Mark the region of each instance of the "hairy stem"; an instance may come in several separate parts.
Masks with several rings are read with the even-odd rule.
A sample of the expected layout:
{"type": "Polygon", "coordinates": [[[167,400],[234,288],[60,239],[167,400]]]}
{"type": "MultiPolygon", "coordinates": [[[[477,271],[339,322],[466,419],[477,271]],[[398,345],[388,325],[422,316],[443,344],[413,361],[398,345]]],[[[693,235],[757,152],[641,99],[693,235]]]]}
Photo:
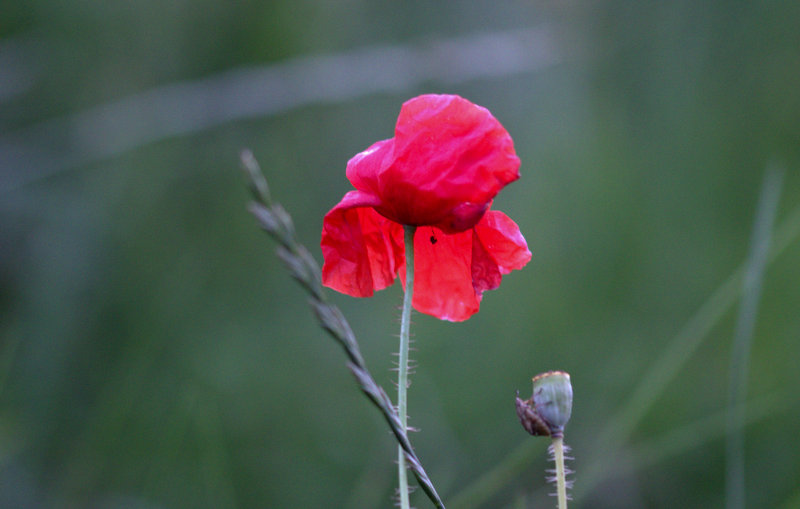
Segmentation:
{"type": "Polygon", "coordinates": [[[566,490],[567,486],[566,481],[566,475],[564,459],[564,455],[563,436],[558,436],[553,438],[552,443],[553,456],[556,464],[556,477],[557,489],[558,509],[567,509],[567,497],[566,490]]]}
{"type": "MultiPolygon", "coordinates": [[[[401,321],[400,343],[398,357],[398,398],[397,402],[399,418],[403,432],[407,432],[407,406],[409,339],[410,319],[413,295],[414,271],[414,235],[416,230],[416,226],[404,226],[405,235],[406,282],[401,321]]],[[[405,452],[402,447],[398,445],[398,473],[400,505],[401,509],[406,509],[410,507],[405,456],[405,452]]]]}

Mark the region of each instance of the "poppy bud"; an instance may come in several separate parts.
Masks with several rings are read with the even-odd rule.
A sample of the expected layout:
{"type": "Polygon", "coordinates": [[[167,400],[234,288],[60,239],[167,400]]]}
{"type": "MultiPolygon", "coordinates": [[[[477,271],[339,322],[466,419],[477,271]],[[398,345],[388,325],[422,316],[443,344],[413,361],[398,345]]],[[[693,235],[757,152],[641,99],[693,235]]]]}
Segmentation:
{"type": "Polygon", "coordinates": [[[563,435],[564,428],[571,416],[573,393],[569,374],[561,371],[552,371],[537,375],[533,379],[533,399],[535,411],[548,425],[552,436],[557,437],[563,435]]]}

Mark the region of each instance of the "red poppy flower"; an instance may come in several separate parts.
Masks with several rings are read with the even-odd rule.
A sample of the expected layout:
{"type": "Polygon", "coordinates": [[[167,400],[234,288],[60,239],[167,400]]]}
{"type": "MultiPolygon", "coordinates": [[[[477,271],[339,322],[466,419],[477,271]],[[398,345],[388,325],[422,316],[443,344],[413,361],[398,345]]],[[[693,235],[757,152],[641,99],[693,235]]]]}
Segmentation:
{"type": "Polygon", "coordinates": [[[324,260],[322,277],[325,285],[352,296],[365,297],[392,284],[398,275],[405,281],[404,224],[418,226],[415,236],[415,282],[412,306],[421,312],[452,321],[465,320],[478,311],[483,291],[499,287],[502,275],[525,265],[532,257],[516,223],[501,212],[488,210],[492,200],[502,187],[519,178],[519,164],[510,135],[488,110],[455,95],[423,95],[403,103],[393,138],[378,142],[348,161],[346,173],[354,188],[324,218],[321,244],[324,260]]]}

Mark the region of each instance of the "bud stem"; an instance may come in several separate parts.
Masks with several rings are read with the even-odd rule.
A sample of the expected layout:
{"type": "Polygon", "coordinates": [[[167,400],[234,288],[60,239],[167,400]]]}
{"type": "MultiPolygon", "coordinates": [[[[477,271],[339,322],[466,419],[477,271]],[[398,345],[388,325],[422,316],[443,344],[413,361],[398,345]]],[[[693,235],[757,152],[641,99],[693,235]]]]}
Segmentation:
{"type": "MultiPolygon", "coordinates": [[[[416,230],[416,226],[404,225],[405,239],[406,281],[401,322],[400,342],[398,358],[398,414],[403,432],[407,432],[407,401],[410,317],[412,307],[414,274],[414,235],[416,230]]],[[[410,509],[409,493],[405,456],[402,446],[398,446],[398,473],[400,509],[410,509]]]]}
{"type": "Polygon", "coordinates": [[[558,501],[558,509],[567,509],[567,501],[565,471],[564,455],[563,436],[554,436],[552,441],[553,455],[555,460],[556,468],[557,495],[558,501]]]}

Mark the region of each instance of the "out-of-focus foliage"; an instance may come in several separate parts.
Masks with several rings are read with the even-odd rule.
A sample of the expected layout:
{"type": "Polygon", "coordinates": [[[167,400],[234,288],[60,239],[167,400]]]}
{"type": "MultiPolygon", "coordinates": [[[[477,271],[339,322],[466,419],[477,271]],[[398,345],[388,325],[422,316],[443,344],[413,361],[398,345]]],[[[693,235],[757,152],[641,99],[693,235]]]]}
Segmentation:
{"type": "MultiPolygon", "coordinates": [[[[481,312],[465,323],[451,325],[417,313],[413,326],[416,369],[409,395],[416,450],[447,504],[520,447],[540,448],[489,493],[483,507],[547,506],[545,441],[532,445],[514,413],[514,389],[527,394],[531,375],[551,369],[570,371],[576,399],[565,439],[572,446],[579,507],[720,507],[724,497],[724,421],[665,442],[667,434],[725,412],[735,306],[723,316],[611,457],[597,434],[625,405],[684,325],[746,258],[761,178],[770,163],[786,168],[777,220],[781,225],[800,202],[800,5],[796,2],[372,2],[155,2],[31,0],[4,4],[0,26],[0,507],[390,507],[395,479],[394,444],[379,415],[358,392],[339,349],[315,324],[305,302],[244,207],[248,198],[236,157],[243,146],[252,149],[267,174],[274,197],[292,213],[300,238],[316,255],[322,216],[350,188],[344,174],[345,161],[377,139],[390,137],[401,102],[425,91],[457,93],[489,108],[514,137],[524,176],[497,197],[497,206],[517,220],[535,256],[528,266],[485,295],[481,312]],[[243,73],[237,83],[281,83],[281,89],[224,88],[224,73],[243,68],[279,72],[273,82],[243,73]],[[581,488],[581,474],[599,468],[606,476],[581,488]],[[193,96],[203,82],[209,94],[193,96]]],[[[777,507],[798,499],[800,410],[794,390],[800,383],[800,241],[794,241],[767,269],[750,360],[748,398],[754,411],[746,436],[747,501],[751,507],[777,507]],[[755,410],[770,401],[766,415],[755,410]]],[[[349,317],[371,369],[389,391],[402,293],[397,286],[366,300],[332,296],[349,317]]]]}

